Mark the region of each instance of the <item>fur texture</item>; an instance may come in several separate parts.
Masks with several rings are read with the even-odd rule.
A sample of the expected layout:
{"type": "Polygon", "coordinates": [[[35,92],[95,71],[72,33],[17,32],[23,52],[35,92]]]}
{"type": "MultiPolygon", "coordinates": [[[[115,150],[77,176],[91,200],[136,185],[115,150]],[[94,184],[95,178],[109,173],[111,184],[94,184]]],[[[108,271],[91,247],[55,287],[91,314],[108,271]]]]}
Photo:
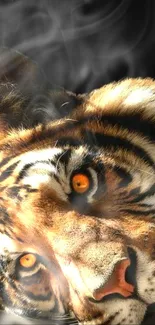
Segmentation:
{"type": "MultiPolygon", "coordinates": [[[[155,301],[155,178],[154,174],[155,164],[155,116],[154,112],[155,98],[155,82],[150,79],[130,79],[105,86],[86,95],[76,96],[64,91],[60,96],[59,108],[65,106],[66,95],[72,105],[61,118],[55,120],[47,113],[48,119],[41,124],[37,121],[24,124],[24,108],[30,97],[22,89],[20,95],[18,84],[1,83],[1,105],[0,164],[0,228],[1,244],[0,248],[1,258],[1,297],[4,308],[23,315],[53,319],[53,323],[66,322],[72,323],[75,319],[84,325],[109,324],[107,325],[141,324],[147,310],[155,301]],[[86,175],[89,180],[89,187],[83,194],[76,192],[73,182],[73,175],[86,175]],[[29,253],[35,256],[35,263],[28,268],[21,265],[21,258],[29,253]],[[114,284],[118,279],[118,285],[114,284]]],[[[55,93],[48,91],[45,96],[50,104],[55,93]]],[[[50,106],[43,105],[41,111],[48,111],[50,106]]],[[[32,120],[30,114],[26,121],[32,120]]]]}

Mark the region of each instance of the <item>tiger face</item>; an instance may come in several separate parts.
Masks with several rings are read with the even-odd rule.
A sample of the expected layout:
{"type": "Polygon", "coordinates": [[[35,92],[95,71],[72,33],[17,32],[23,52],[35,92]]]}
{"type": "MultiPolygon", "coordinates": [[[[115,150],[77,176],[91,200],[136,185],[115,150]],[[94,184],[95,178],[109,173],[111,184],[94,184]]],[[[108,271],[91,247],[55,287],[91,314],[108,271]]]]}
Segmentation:
{"type": "Polygon", "coordinates": [[[76,321],[83,325],[105,325],[141,324],[149,305],[155,303],[155,195],[155,157],[154,132],[155,120],[154,110],[155,82],[150,79],[129,79],[105,86],[82,97],[81,101],[67,117],[28,129],[3,130],[1,135],[0,150],[0,196],[1,276],[1,300],[6,310],[12,310],[22,315],[48,318],[55,324],[76,321]]]}

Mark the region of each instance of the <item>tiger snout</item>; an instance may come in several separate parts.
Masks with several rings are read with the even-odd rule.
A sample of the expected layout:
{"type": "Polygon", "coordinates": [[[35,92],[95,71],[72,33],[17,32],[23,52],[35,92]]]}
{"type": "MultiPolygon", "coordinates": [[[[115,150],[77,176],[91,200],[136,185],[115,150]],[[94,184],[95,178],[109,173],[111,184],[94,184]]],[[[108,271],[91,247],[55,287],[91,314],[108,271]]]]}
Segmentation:
{"type": "MultiPolygon", "coordinates": [[[[107,321],[111,324],[117,324],[118,321],[126,312],[127,307],[129,314],[133,314],[134,321],[137,325],[142,320],[146,309],[145,303],[138,301],[136,297],[136,284],[135,280],[136,274],[135,263],[134,259],[135,253],[131,248],[126,249],[122,243],[104,242],[89,245],[81,250],[80,256],[76,259],[71,260],[67,262],[61,257],[57,255],[56,257],[66,278],[69,287],[70,305],[77,319],[83,324],[103,324],[107,321]],[[136,307],[138,312],[138,319],[135,312],[136,307]],[[111,317],[115,318],[112,323],[110,321],[111,317]],[[94,252],[94,256],[92,253],[92,247],[94,252]],[[86,264],[83,262],[87,260],[86,264]]],[[[127,316],[125,324],[127,324],[130,318],[133,317],[127,316]]]]}
{"type": "Polygon", "coordinates": [[[126,272],[131,263],[126,251],[126,255],[120,243],[94,243],[93,252],[94,250],[94,256],[92,254],[92,247],[88,247],[83,249],[78,257],[67,263],[62,257],[56,255],[58,262],[69,283],[72,283],[73,286],[79,294],[83,293],[83,295],[89,298],[92,298],[97,301],[101,300],[104,297],[112,293],[118,293],[125,297],[129,297],[134,292],[134,286],[126,282],[126,272]],[[110,252],[107,256],[106,251],[110,248],[110,252]],[[96,252],[96,259],[95,257],[96,252]]]}

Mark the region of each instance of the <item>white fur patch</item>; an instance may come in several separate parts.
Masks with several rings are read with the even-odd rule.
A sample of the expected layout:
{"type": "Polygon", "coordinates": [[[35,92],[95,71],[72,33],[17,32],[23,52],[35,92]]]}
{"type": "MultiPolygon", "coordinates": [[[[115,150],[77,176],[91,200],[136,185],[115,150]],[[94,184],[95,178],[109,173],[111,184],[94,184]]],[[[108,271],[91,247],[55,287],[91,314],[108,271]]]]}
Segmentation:
{"type": "Polygon", "coordinates": [[[123,94],[124,89],[124,85],[122,84],[120,84],[118,85],[110,91],[110,100],[113,100],[111,101],[115,100],[119,99],[118,98],[121,94],[122,92],[123,94]]]}
{"type": "Polygon", "coordinates": [[[5,251],[10,253],[13,254],[16,252],[20,252],[23,253],[23,251],[28,251],[33,253],[37,253],[35,249],[27,244],[23,243],[21,243],[18,241],[11,238],[7,235],[3,233],[0,233],[0,244],[1,242],[0,249],[0,255],[5,255],[5,251]]]}
{"type": "Polygon", "coordinates": [[[151,90],[146,88],[140,88],[142,89],[137,89],[132,91],[129,95],[124,101],[124,104],[128,106],[136,105],[137,104],[141,103],[145,104],[145,102],[148,102],[149,98],[153,95],[151,90]]]}
{"type": "Polygon", "coordinates": [[[87,152],[85,148],[81,146],[77,149],[75,149],[71,155],[69,163],[67,167],[67,172],[69,176],[71,174],[73,170],[75,170],[80,167],[83,159],[88,152],[87,152]]]}
{"type": "Polygon", "coordinates": [[[54,157],[62,152],[62,149],[58,148],[47,148],[49,149],[44,149],[32,151],[24,154],[21,157],[21,161],[19,165],[18,166],[20,170],[27,164],[29,164],[37,162],[44,160],[44,161],[48,161],[54,159],[54,157]]]}
{"type": "Polygon", "coordinates": [[[6,235],[2,233],[0,233],[0,244],[1,242],[0,249],[0,255],[4,255],[5,250],[10,251],[8,252],[13,252],[17,251],[17,243],[12,239],[6,235]]]}

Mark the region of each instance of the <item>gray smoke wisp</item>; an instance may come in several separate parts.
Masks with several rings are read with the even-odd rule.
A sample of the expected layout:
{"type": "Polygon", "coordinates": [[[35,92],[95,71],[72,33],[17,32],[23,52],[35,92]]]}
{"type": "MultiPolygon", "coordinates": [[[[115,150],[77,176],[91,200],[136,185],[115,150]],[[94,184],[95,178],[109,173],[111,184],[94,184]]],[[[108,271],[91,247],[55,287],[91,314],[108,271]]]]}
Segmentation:
{"type": "Polygon", "coordinates": [[[50,82],[56,87],[63,87],[76,92],[87,92],[104,84],[110,81],[121,79],[128,76],[132,77],[148,75],[152,73],[144,62],[146,54],[153,39],[153,33],[150,25],[154,8],[153,0],[143,3],[139,0],[136,3],[132,0],[105,1],[97,0],[57,0],[47,1],[36,0],[26,1],[23,0],[5,1],[0,0],[0,42],[2,46],[7,46],[15,49],[27,55],[38,63],[44,70],[50,82]],[[137,9],[140,4],[141,10],[137,9]]]}

